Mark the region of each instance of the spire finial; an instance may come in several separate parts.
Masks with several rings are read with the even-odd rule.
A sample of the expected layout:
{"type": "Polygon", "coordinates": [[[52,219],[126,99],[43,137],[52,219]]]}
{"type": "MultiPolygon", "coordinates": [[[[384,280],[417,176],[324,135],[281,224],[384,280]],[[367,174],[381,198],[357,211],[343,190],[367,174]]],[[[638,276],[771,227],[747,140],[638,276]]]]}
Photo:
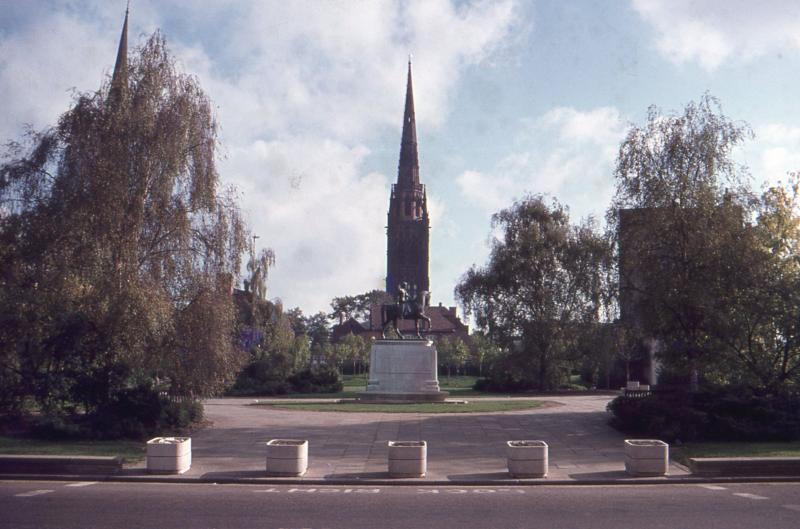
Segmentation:
{"type": "Polygon", "coordinates": [[[406,186],[419,184],[419,168],[415,119],[411,63],[411,56],[409,57],[406,96],[403,125],[398,176],[398,184],[406,186]]]}
{"type": "Polygon", "coordinates": [[[111,82],[111,95],[116,101],[127,89],[127,70],[128,66],[127,59],[128,37],[128,23],[130,0],[127,3],[123,26],[120,38],[118,51],[111,82]]]}

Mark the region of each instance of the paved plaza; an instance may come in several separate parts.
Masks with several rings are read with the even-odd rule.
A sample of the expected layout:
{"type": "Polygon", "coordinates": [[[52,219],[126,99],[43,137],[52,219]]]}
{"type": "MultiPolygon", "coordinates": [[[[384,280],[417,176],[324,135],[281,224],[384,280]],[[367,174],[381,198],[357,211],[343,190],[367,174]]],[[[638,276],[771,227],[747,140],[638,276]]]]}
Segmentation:
{"type": "MultiPolygon", "coordinates": [[[[540,409],[494,413],[440,414],[353,413],[292,411],[253,406],[254,399],[235,398],[213,399],[206,401],[206,417],[212,424],[192,435],[193,455],[192,469],[182,477],[209,479],[244,479],[265,477],[265,441],[276,438],[308,439],[309,443],[309,468],[302,480],[351,481],[387,480],[387,440],[425,440],[428,444],[428,472],[423,481],[465,482],[514,481],[507,474],[504,443],[508,440],[534,439],[547,441],[549,448],[549,480],[583,481],[629,479],[624,472],[623,435],[607,425],[606,404],[614,397],[605,395],[537,397],[549,403],[540,409]]],[[[688,472],[672,463],[669,470],[672,478],[684,477],[688,472]]]]}

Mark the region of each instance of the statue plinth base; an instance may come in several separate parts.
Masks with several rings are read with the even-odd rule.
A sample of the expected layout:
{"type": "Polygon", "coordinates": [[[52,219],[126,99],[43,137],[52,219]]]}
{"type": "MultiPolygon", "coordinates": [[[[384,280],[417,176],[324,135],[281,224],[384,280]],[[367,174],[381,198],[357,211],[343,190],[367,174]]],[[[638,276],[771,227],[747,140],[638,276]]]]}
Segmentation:
{"type": "Polygon", "coordinates": [[[437,362],[437,352],[433,342],[426,340],[376,340],[371,347],[369,375],[366,391],[359,394],[359,400],[369,402],[398,403],[421,402],[441,402],[450,394],[440,390],[438,379],[437,362]]]}

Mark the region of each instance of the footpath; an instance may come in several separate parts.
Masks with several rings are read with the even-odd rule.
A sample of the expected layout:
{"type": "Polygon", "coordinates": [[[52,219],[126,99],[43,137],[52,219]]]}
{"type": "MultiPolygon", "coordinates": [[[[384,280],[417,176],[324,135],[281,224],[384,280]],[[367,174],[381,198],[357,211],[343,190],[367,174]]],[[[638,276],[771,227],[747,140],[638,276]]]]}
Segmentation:
{"type": "MultiPolygon", "coordinates": [[[[124,468],[120,473],[102,479],[117,481],[129,481],[359,485],[466,485],[487,486],[575,484],[641,484],[732,481],[756,481],[760,479],[702,478],[691,475],[687,468],[672,461],[666,477],[637,478],[624,472],[624,435],[609,427],[606,406],[613,395],[548,396],[535,398],[549,402],[546,407],[511,412],[425,414],[312,412],[253,406],[254,398],[213,398],[205,402],[205,413],[211,425],[192,434],[192,467],[187,473],[175,476],[156,476],[147,474],[144,461],[124,468]],[[276,438],[309,440],[309,466],[306,474],[298,478],[274,478],[265,475],[265,442],[276,438]],[[506,466],[506,440],[544,440],[549,446],[549,472],[547,478],[517,479],[509,477],[506,466]],[[427,474],[424,478],[390,479],[387,470],[388,441],[426,440],[427,444],[427,474]]],[[[794,481],[798,478],[772,478],[768,481],[794,481]]]]}

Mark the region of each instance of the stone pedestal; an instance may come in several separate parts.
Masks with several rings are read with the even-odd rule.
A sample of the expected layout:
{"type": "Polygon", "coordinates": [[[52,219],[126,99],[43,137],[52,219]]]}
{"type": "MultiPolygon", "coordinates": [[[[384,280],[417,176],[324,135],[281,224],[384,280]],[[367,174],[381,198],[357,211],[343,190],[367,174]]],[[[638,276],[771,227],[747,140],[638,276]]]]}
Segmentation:
{"type": "Polygon", "coordinates": [[[377,340],[373,342],[370,354],[370,365],[367,389],[359,395],[360,400],[370,402],[400,403],[415,402],[442,402],[449,394],[440,390],[437,369],[437,351],[431,340],[377,340]]]}

